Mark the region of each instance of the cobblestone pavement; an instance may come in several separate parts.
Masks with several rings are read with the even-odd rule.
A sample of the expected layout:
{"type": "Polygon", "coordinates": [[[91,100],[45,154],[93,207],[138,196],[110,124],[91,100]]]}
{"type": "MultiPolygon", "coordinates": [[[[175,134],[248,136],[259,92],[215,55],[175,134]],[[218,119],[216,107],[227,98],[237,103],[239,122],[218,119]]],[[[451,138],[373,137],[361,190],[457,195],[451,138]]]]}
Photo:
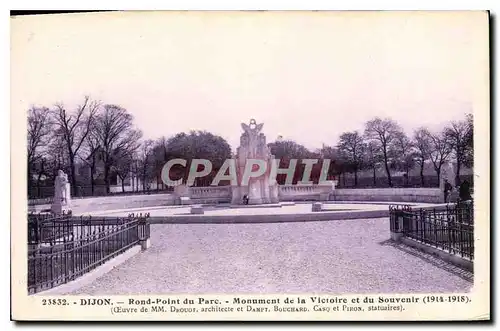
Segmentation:
{"type": "Polygon", "coordinates": [[[337,294],[362,293],[455,292],[469,291],[472,286],[471,275],[433,257],[405,247],[392,245],[389,241],[389,219],[352,220],[296,223],[225,224],[179,224],[151,225],[151,248],[136,255],[89,285],[83,287],[70,294],[89,294],[93,295],[167,293],[322,293],[337,294]]]}

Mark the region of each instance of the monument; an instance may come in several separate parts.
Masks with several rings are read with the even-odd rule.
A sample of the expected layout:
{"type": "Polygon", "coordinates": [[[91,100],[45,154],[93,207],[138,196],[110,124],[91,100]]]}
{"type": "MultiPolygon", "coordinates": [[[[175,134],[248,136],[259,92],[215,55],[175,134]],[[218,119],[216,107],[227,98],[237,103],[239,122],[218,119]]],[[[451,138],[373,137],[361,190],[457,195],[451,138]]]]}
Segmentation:
{"type": "Polygon", "coordinates": [[[67,175],[60,169],[56,178],[55,177],[54,190],[55,188],[54,195],[53,203],[51,209],[52,213],[59,215],[63,213],[71,211],[71,195],[70,186],[67,175]]]}
{"type": "Polygon", "coordinates": [[[443,193],[444,195],[444,183],[446,179],[452,186],[453,188],[454,189],[450,192],[449,201],[455,201],[458,193],[458,189],[456,183],[456,174],[452,163],[448,161],[446,161],[443,165],[442,167],[439,186],[442,195],[443,193]]]}
{"type": "Polygon", "coordinates": [[[275,203],[279,202],[278,193],[278,186],[277,182],[271,183],[270,178],[270,170],[274,161],[274,157],[271,153],[266,143],[266,138],[264,134],[260,132],[263,127],[263,123],[257,124],[255,119],[251,119],[248,125],[244,123],[241,124],[243,131],[240,138],[240,145],[237,149],[235,160],[236,167],[237,185],[232,186],[232,204],[256,204],[275,203]],[[248,160],[262,160],[266,166],[266,170],[262,176],[249,178],[247,184],[243,179],[248,160]]]}

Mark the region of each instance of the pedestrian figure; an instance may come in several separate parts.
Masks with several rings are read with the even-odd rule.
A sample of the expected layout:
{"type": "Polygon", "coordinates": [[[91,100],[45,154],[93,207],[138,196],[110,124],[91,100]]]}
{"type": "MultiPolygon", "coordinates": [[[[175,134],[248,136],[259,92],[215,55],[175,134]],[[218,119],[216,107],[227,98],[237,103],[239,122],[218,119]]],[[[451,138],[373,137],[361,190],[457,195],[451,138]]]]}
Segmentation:
{"type": "Polygon", "coordinates": [[[450,193],[453,189],[452,185],[449,183],[447,179],[445,179],[444,184],[444,202],[446,203],[450,202],[448,201],[449,195],[450,193]]]}
{"type": "Polygon", "coordinates": [[[243,201],[244,205],[248,205],[249,199],[247,195],[244,195],[243,197],[243,201]]]}

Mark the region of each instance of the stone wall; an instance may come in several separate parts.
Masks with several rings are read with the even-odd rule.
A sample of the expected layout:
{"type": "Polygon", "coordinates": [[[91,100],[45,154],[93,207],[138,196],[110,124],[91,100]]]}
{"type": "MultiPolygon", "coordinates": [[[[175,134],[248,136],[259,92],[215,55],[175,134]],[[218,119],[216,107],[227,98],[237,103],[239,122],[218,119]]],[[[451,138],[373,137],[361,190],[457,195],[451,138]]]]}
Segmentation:
{"type": "Polygon", "coordinates": [[[211,186],[207,187],[189,187],[189,196],[192,202],[195,203],[209,204],[210,203],[230,203],[232,195],[231,186],[211,186]]]}
{"type": "Polygon", "coordinates": [[[390,188],[378,189],[337,189],[330,195],[330,200],[337,201],[383,201],[406,202],[440,203],[443,202],[442,192],[437,188],[390,188]]]}
{"type": "MultiPolygon", "coordinates": [[[[325,193],[332,188],[323,187],[318,185],[310,186],[282,185],[279,189],[280,201],[322,201],[320,200],[341,201],[417,202],[432,203],[443,203],[442,195],[439,189],[427,188],[404,188],[382,189],[335,189],[333,193],[325,193]]],[[[96,211],[166,206],[175,204],[176,198],[175,194],[157,194],[143,195],[95,197],[86,199],[76,199],[72,200],[71,208],[75,214],[88,213],[92,211],[96,211]]],[[[200,203],[204,204],[219,203],[230,203],[232,194],[230,186],[216,187],[190,188],[191,203],[200,203]]],[[[33,206],[33,211],[36,212],[50,207],[50,205],[33,206]]]]}
{"type": "Polygon", "coordinates": [[[309,185],[279,185],[279,201],[325,201],[329,200],[330,195],[332,191],[332,185],[320,185],[313,184],[309,185]]]}
{"type": "MultiPolygon", "coordinates": [[[[174,194],[152,194],[150,195],[117,196],[85,198],[87,199],[78,199],[72,200],[71,209],[74,214],[90,213],[94,211],[114,210],[136,208],[165,206],[174,204],[174,194]]],[[[32,211],[36,212],[44,209],[50,207],[50,205],[40,205],[34,207],[32,211]]]]}

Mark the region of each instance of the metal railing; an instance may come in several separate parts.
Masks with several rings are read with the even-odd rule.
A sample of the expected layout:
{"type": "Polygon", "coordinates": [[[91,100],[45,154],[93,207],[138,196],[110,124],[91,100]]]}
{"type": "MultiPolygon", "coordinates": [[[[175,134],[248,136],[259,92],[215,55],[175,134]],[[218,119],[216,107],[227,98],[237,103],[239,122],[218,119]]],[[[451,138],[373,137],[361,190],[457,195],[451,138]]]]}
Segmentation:
{"type": "Polygon", "coordinates": [[[422,208],[414,210],[407,206],[390,206],[390,230],[394,233],[399,233],[406,237],[447,252],[453,254],[458,255],[469,260],[474,260],[474,218],[473,205],[472,201],[466,201],[447,206],[443,209],[428,209],[422,208]]]}
{"type": "Polygon", "coordinates": [[[150,226],[147,220],[149,215],[136,215],[132,214],[124,218],[116,218],[72,217],[71,214],[55,217],[45,214],[29,214],[28,219],[28,293],[32,294],[55,287],[73,280],[94,269],[127,250],[133,246],[141,244],[150,238],[150,226]]]}

